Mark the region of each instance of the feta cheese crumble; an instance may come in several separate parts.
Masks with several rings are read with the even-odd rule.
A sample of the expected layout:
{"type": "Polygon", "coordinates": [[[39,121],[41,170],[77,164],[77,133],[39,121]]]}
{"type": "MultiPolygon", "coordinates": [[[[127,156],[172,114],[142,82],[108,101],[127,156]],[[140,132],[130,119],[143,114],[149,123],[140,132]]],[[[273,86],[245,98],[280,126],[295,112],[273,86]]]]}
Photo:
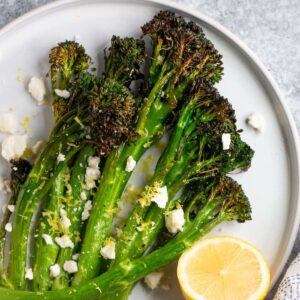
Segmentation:
{"type": "Polygon", "coordinates": [[[52,278],[56,278],[60,273],[60,266],[57,264],[53,264],[55,265],[50,266],[50,275],[52,278]]]}
{"type": "Polygon", "coordinates": [[[65,262],[63,266],[64,270],[69,273],[72,274],[72,273],[76,273],[78,270],[77,262],[73,260],[69,260],[65,262]]]}
{"type": "Polygon", "coordinates": [[[5,230],[8,232],[12,232],[12,225],[10,222],[5,225],[5,230]]]}
{"type": "Polygon", "coordinates": [[[33,280],[33,273],[32,268],[26,268],[25,277],[25,279],[32,280],[33,280]]]}
{"type": "Polygon", "coordinates": [[[88,219],[90,215],[90,212],[92,208],[92,203],[90,200],[86,202],[84,208],[82,215],[82,220],[84,221],[88,219]]]}
{"type": "Polygon", "coordinates": [[[53,245],[53,241],[51,236],[47,234],[42,234],[42,237],[47,245],[53,245]]]}
{"type": "Polygon", "coordinates": [[[168,201],[168,193],[167,188],[168,187],[165,186],[157,188],[155,195],[151,198],[151,201],[156,203],[157,204],[159,208],[165,208],[168,201]]]}
{"type": "Polygon", "coordinates": [[[99,157],[95,157],[92,156],[88,157],[88,166],[94,168],[98,168],[98,166],[100,162],[100,158],[99,157]]]}
{"type": "Polygon", "coordinates": [[[153,290],[157,288],[161,280],[164,275],[164,273],[162,272],[154,272],[149,274],[143,279],[148,287],[153,290]]]}
{"type": "Polygon", "coordinates": [[[127,160],[127,161],[125,169],[126,172],[130,172],[133,171],[136,165],[136,161],[134,160],[132,156],[129,156],[127,160]]]}
{"type": "Polygon", "coordinates": [[[85,192],[83,190],[80,194],[80,198],[84,201],[87,200],[87,196],[85,192]]]}
{"type": "Polygon", "coordinates": [[[15,210],[15,205],[8,205],[7,208],[12,214],[15,210]]]}
{"type": "Polygon", "coordinates": [[[89,157],[88,160],[88,166],[86,170],[85,179],[86,188],[90,190],[96,187],[96,179],[97,181],[100,177],[100,172],[99,168],[100,158],[98,157],[89,157]]]}
{"type": "Polygon", "coordinates": [[[14,118],[12,114],[8,113],[6,113],[0,115],[0,131],[3,132],[7,133],[11,133],[13,134],[17,132],[17,127],[18,127],[16,119],[14,118]]]}
{"type": "Polygon", "coordinates": [[[55,240],[55,242],[62,248],[74,248],[74,244],[68,235],[64,235],[60,237],[56,237],[55,240]]]}
{"type": "Polygon", "coordinates": [[[55,91],[54,89],[56,95],[62,98],[66,99],[70,97],[70,92],[66,90],[55,89],[55,91]]]}
{"type": "Polygon", "coordinates": [[[256,112],[252,113],[248,116],[247,121],[248,125],[252,126],[251,127],[259,132],[263,132],[265,128],[265,121],[264,117],[261,113],[257,113],[256,112]]]}
{"type": "Polygon", "coordinates": [[[66,161],[65,160],[65,155],[61,153],[59,153],[57,157],[57,161],[60,162],[66,161]]]}
{"type": "Polygon", "coordinates": [[[67,216],[67,215],[66,211],[62,208],[60,210],[60,217],[61,215],[60,222],[60,227],[63,232],[67,232],[70,226],[71,226],[71,222],[70,220],[67,216]]]}
{"type": "Polygon", "coordinates": [[[28,86],[28,90],[30,94],[37,102],[40,105],[44,103],[44,101],[46,94],[46,87],[43,78],[32,77],[30,81],[28,86]]]}
{"type": "Polygon", "coordinates": [[[72,259],[75,261],[77,261],[79,259],[80,253],[75,253],[77,254],[72,255],[72,259]]]}
{"type": "Polygon", "coordinates": [[[222,136],[222,142],[223,150],[228,150],[230,149],[231,139],[231,134],[227,133],[223,133],[222,136]]]}
{"type": "Polygon", "coordinates": [[[183,227],[185,223],[184,212],[182,208],[178,208],[169,212],[165,215],[165,223],[167,228],[170,233],[174,234],[178,232],[183,230],[183,227]]]}
{"type": "Polygon", "coordinates": [[[2,155],[6,160],[11,161],[9,160],[20,158],[23,154],[27,146],[27,135],[12,135],[5,138],[2,143],[2,155]]]}
{"type": "Polygon", "coordinates": [[[109,240],[105,245],[100,251],[100,253],[104,259],[108,259],[112,260],[115,259],[115,246],[116,244],[114,240],[109,240]]]}
{"type": "Polygon", "coordinates": [[[60,207],[60,216],[63,217],[63,216],[67,216],[67,213],[65,209],[64,210],[64,206],[63,205],[61,209],[60,207]]]}

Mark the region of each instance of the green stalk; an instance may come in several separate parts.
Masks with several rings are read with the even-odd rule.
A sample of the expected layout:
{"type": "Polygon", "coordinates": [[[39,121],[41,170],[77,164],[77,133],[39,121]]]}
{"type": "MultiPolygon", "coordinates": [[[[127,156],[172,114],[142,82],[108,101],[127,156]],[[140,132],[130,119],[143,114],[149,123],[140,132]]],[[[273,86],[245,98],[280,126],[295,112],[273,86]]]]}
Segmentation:
{"type": "MultiPolygon", "coordinates": [[[[55,242],[55,238],[57,234],[53,232],[51,226],[48,221],[48,216],[42,216],[38,226],[37,232],[38,236],[35,243],[35,249],[34,270],[33,289],[37,291],[43,291],[48,290],[51,284],[51,280],[50,276],[49,269],[55,263],[59,248],[55,242]],[[41,235],[47,234],[52,237],[53,244],[47,244],[41,235]]],[[[47,206],[46,205],[46,210],[52,213],[51,217],[59,221],[60,215],[59,209],[60,210],[62,203],[62,197],[64,196],[65,188],[65,179],[67,168],[64,168],[54,181],[49,198],[49,202],[47,206]]]]}
{"type": "Polygon", "coordinates": [[[87,225],[78,264],[78,270],[73,279],[73,285],[77,285],[86,280],[94,277],[98,275],[101,267],[102,259],[99,254],[104,241],[109,235],[111,224],[115,214],[110,211],[117,208],[119,200],[125,187],[127,182],[130,178],[131,172],[126,172],[125,168],[128,157],[131,156],[137,161],[154,142],[161,136],[165,129],[165,122],[171,111],[167,104],[161,103],[159,99],[156,99],[148,115],[143,132],[137,140],[129,144],[114,150],[107,158],[98,190],[94,200],[93,209],[87,225]]]}
{"type": "Polygon", "coordinates": [[[180,233],[163,247],[139,259],[122,261],[122,263],[96,278],[80,285],[75,287],[71,287],[60,291],[34,293],[17,291],[0,288],[1,299],[6,300],[51,300],[55,298],[62,300],[74,300],[97,299],[107,296],[107,299],[112,294],[125,289],[139,280],[143,278],[148,274],[160,268],[164,267],[175,260],[197,240],[205,235],[209,232],[217,225],[226,219],[226,214],[220,214],[214,218],[215,209],[221,203],[218,201],[212,201],[205,206],[204,213],[200,214],[193,222],[189,224],[184,231],[180,233]]]}
{"type": "MultiPolygon", "coordinates": [[[[5,266],[5,257],[6,233],[5,226],[9,221],[10,217],[12,213],[6,208],[3,217],[0,227],[0,284],[3,286],[10,286],[9,281],[8,283],[7,276],[5,266]]],[[[13,191],[13,195],[11,196],[9,200],[8,205],[15,205],[19,188],[17,191],[13,191]]]]}
{"type": "MultiPolygon", "coordinates": [[[[179,176],[179,172],[174,172],[174,169],[178,169],[176,163],[169,173],[161,183],[161,186],[166,185],[168,190],[168,197],[169,201],[164,209],[158,207],[155,203],[151,203],[150,207],[148,206],[143,206],[139,204],[134,208],[127,222],[122,234],[117,243],[116,250],[116,258],[112,263],[112,267],[120,263],[125,259],[132,259],[141,256],[154,241],[164,225],[164,213],[174,206],[174,201],[172,201],[173,197],[187,184],[182,179],[185,175],[186,167],[182,168],[181,160],[179,162],[179,167],[181,167],[181,176],[179,176]],[[146,224],[152,224],[145,230],[138,231],[137,228],[141,225],[140,221],[146,224]],[[173,180],[167,180],[170,174],[177,174],[173,178],[173,180]],[[127,237],[131,238],[129,242],[127,237]],[[140,218],[135,217],[140,215],[140,218]]],[[[206,162],[198,163],[197,171],[199,171],[206,166],[206,162]]],[[[155,172],[152,179],[152,183],[156,181],[157,177],[155,172]]]]}
{"type": "MultiPolygon", "coordinates": [[[[174,73],[174,70],[172,70],[165,74],[166,75],[161,75],[158,79],[156,83],[151,90],[147,99],[141,110],[138,123],[136,127],[136,132],[141,135],[147,134],[147,130],[146,123],[149,118],[149,113],[153,104],[157,97],[157,96],[167,82],[174,73]]],[[[161,73],[163,74],[165,70],[163,68],[161,73]]],[[[167,67],[167,64],[163,65],[167,67]]]]}
{"type": "MultiPolygon", "coordinates": [[[[86,190],[83,183],[84,183],[88,157],[95,155],[95,150],[92,146],[88,145],[81,150],[73,166],[72,171],[71,179],[70,183],[72,192],[72,200],[70,203],[66,203],[65,209],[69,218],[71,222],[71,225],[69,229],[71,236],[79,238],[83,226],[82,215],[84,208],[85,203],[90,199],[91,195],[90,191],[86,190]],[[80,196],[83,191],[87,196],[87,200],[83,200],[80,196]]],[[[72,256],[78,249],[79,242],[73,239],[74,249],[68,248],[60,249],[58,257],[56,262],[60,267],[61,271],[59,276],[54,279],[52,286],[52,290],[57,290],[65,288],[69,285],[70,277],[68,273],[64,271],[63,266],[64,262],[72,259],[72,256]]]]}
{"type": "Polygon", "coordinates": [[[9,266],[9,278],[13,286],[17,289],[19,288],[24,289],[26,284],[25,273],[27,254],[27,240],[31,223],[32,217],[38,205],[51,188],[55,180],[61,171],[80,149],[80,147],[70,150],[66,156],[65,161],[59,163],[54,172],[53,171],[55,165],[56,165],[58,151],[60,143],[56,141],[58,148],[51,144],[48,145],[37,161],[20,191],[18,197],[13,225],[9,266]],[[52,171],[54,176],[49,175],[52,171]]]}
{"type": "MultiPolygon", "coordinates": [[[[157,100],[150,111],[145,126],[142,131],[144,132],[136,142],[130,145],[125,145],[121,152],[115,150],[109,157],[106,163],[100,185],[95,198],[95,204],[93,208],[93,212],[89,220],[85,235],[85,239],[82,248],[82,252],[79,259],[79,268],[73,279],[73,284],[78,286],[82,281],[98,276],[102,261],[99,253],[103,243],[109,235],[109,233],[114,214],[108,214],[106,210],[116,208],[120,197],[131,174],[124,171],[127,159],[131,155],[137,162],[142,155],[155,141],[163,128],[164,121],[169,114],[171,109],[165,104],[157,100]]],[[[159,175],[154,180],[162,179],[170,167],[171,169],[175,154],[185,127],[189,121],[191,114],[191,107],[196,99],[193,99],[184,109],[178,122],[173,139],[172,147],[166,151],[168,155],[163,155],[159,164],[165,167],[158,170],[159,175]]]]}
{"type": "MultiPolygon", "coordinates": [[[[188,125],[192,113],[191,110],[192,102],[190,102],[184,109],[177,123],[176,127],[167,147],[158,162],[155,172],[148,186],[153,186],[158,183],[161,187],[165,185],[167,186],[169,199],[172,199],[178,191],[177,187],[173,189],[171,184],[187,169],[181,165],[185,166],[189,164],[191,157],[182,156],[177,162],[175,158],[177,154],[185,129],[188,125]],[[174,169],[179,169],[178,171],[174,171],[174,169]],[[180,168],[177,168],[179,164],[180,168]]],[[[121,262],[125,258],[130,257],[131,259],[133,253],[137,253],[137,257],[144,252],[144,248],[143,243],[135,242],[140,234],[137,229],[140,225],[140,219],[144,220],[145,217],[148,210],[150,210],[149,206],[144,206],[140,203],[138,203],[131,213],[124,229],[122,235],[118,241],[116,251],[116,259],[112,262],[112,266],[121,262]],[[130,239],[128,242],[128,236],[130,239]]],[[[150,206],[157,208],[159,215],[163,215],[163,209],[159,208],[155,203],[150,206]]],[[[154,225],[160,227],[161,225],[161,219],[160,222],[154,225]]],[[[150,229],[145,231],[150,231],[150,229]]]]}

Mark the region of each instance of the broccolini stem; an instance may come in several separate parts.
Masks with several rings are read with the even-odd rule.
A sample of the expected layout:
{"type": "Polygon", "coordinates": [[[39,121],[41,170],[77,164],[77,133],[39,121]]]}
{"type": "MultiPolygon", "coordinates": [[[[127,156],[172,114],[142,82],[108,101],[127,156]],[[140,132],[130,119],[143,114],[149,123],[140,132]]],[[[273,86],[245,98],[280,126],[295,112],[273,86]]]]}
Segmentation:
{"type": "Polygon", "coordinates": [[[52,186],[54,181],[60,173],[61,171],[80,149],[82,147],[77,147],[73,149],[65,156],[65,160],[59,163],[52,176],[49,174],[52,172],[57,160],[57,147],[49,145],[43,152],[34,166],[25,183],[22,187],[18,196],[15,216],[13,226],[11,245],[10,258],[8,272],[9,270],[9,277],[14,287],[24,289],[26,284],[25,275],[27,252],[27,239],[31,223],[32,217],[39,203],[48,192],[52,186]]]}
{"type": "Polygon", "coordinates": [[[51,190],[49,197],[49,202],[46,207],[46,215],[42,216],[38,224],[37,235],[38,235],[35,241],[35,253],[33,273],[34,273],[33,286],[34,291],[42,291],[49,290],[51,285],[51,281],[49,269],[56,261],[56,259],[59,249],[58,245],[55,242],[55,238],[57,235],[49,223],[49,217],[57,222],[60,218],[60,210],[62,203],[62,198],[64,194],[65,188],[65,179],[67,168],[64,168],[54,181],[51,190]],[[52,238],[52,243],[48,244],[43,237],[44,233],[48,235],[52,238]]]}
{"type": "Polygon", "coordinates": [[[108,210],[116,208],[116,201],[120,196],[120,189],[117,185],[124,185],[123,180],[126,180],[128,176],[124,170],[124,166],[126,162],[127,157],[121,155],[122,151],[120,148],[112,151],[107,160],[104,168],[103,173],[97,193],[94,200],[93,209],[88,221],[85,232],[84,241],[82,246],[78,264],[78,270],[73,279],[73,284],[77,285],[81,282],[87,279],[98,275],[100,268],[100,261],[99,257],[102,244],[106,237],[110,229],[112,218],[112,213],[108,210]]]}
{"type": "MultiPolygon", "coordinates": [[[[192,125],[189,121],[193,112],[192,108],[196,100],[196,98],[190,101],[183,109],[171,138],[167,147],[157,163],[156,170],[148,186],[153,186],[158,183],[160,187],[167,185],[169,199],[173,199],[175,195],[186,182],[177,179],[183,176],[187,172],[187,167],[191,160],[190,153],[184,153],[180,158],[176,158],[179,152],[180,144],[186,128],[192,125]]],[[[147,232],[151,232],[160,230],[163,224],[163,214],[165,210],[157,207],[157,205],[152,203],[150,207],[146,205],[138,203],[131,213],[121,236],[118,241],[116,251],[116,259],[112,262],[112,266],[119,263],[125,258],[129,257],[132,258],[134,252],[139,257],[145,250],[144,245],[147,249],[149,247],[148,240],[146,241],[142,238],[139,237],[143,235],[143,231],[147,232]],[[158,216],[154,215],[155,221],[150,218],[145,221],[146,216],[150,210],[155,210],[158,216]],[[142,225],[141,222],[148,224],[152,224],[145,230],[138,232],[137,228],[142,225]],[[128,237],[130,237],[130,241],[128,241],[128,237]]],[[[205,165],[205,161],[204,163],[199,163],[199,169],[205,165]]],[[[154,235],[150,235],[152,240],[154,235]]]]}
{"type": "MultiPolygon", "coordinates": [[[[143,106],[141,110],[139,119],[138,123],[136,127],[136,132],[141,135],[143,135],[147,134],[146,128],[146,124],[149,114],[151,107],[157,96],[167,82],[174,73],[174,69],[163,76],[160,76],[160,77],[152,89],[143,106]]],[[[164,69],[161,73],[163,74],[164,69]]]]}
{"type": "MultiPolygon", "coordinates": [[[[132,259],[141,256],[154,241],[164,225],[164,213],[172,206],[174,206],[172,200],[178,191],[185,186],[185,182],[180,179],[182,178],[187,168],[181,168],[181,177],[178,171],[174,173],[174,167],[176,170],[177,166],[176,163],[165,178],[165,181],[161,181],[161,186],[165,184],[168,190],[168,202],[165,209],[159,208],[155,203],[151,203],[150,206],[143,206],[139,204],[134,208],[130,215],[122,234],[117,243],[116,250],[116,258],[112,263],[112,267],[120,263],[125,259],[132,259]],[[150,226],[146,229],[138,231],[137,228],[143,224],[147,224],[150,226]],[[173,173],[177,175],[173,180],[167,180],[169,175],[173,173]],[[129,242],[127,237],[130,237],[129,242]]],[[[151,180],[152,183],[160,180],[156,171],[151,180]]],[[[206,166],[206,161],[198,164],[198,170],[206,166]]],[[[179,160],[179,166],[182,166],[179,160]]]]}
{"type": "MultiPolygon", "coordinates": [[[[5,257],[6,233],[5,226],[9,221],[11,215],[11,211],[6,207],[3,217],[0,227],[0,284],[3,286],[10,286],[9,282],[7,281],[7,277],[5,267],[5,257]]],[[[17,198],[18,191],[13,191],[13,195],[11,196],[9,200],[8,205],[15,205],[17,198]]]]}
{"type": "Polygon", "coordinates": [[[190,224],[184,231],[180,233],[164,246],[143,257],[133,260],[125,260],[119,265],[106,272],[98,277],[78,286],[52,292],[43,292],[35,293],[18,291],[0,288],[1,299],[6,300],[51,300],[55,299],[66,300],[74,300],[97,299],[100,297],[106,296],[119,290],[121,291],[127,288],[146,276],[148,274],[167,265],[176,259],[197,240],[205,235],[209,232],[217,225],[226,219],[225,215],[221,214],[214,218],[214,213],[219,201],[211,201],[204,209],[205,213],[199,215],[195,221],[190,224]]]}
{"type": "Polygon", "coordinates": [[[78,264],[78,270],[73,279],[73,285],[77,285],[86,280],[93,278],[98,275],[100,270],[102,259],[99,254],[105,239],[109,237],[112,221],[115,215],[114,209],[118,208],[118,203],[126,184],[130,177],[131,172],[126,172],[125,168],[128,157],[132,156],[137,162],[143,154],[163,133],[165,129],[165,122],[170,113],[170,109],[167,104],[161,103],[157,98],[152,108],[149,113],[145,128],[148,134],[143,134],[130,144],[115,150],[108,156],[103,172],[100,184],[95,197],[92,211],[86,227],[84,239],[78,264]],[[156,106],[157,102],[161,104],[156,106]]]}
{"type": "Polygon", "coordinates": [[[71,237],[73,236],[74,249],[68,248],[60,249],[58,257],[56,262],[60,267],[61,272],[60,272],[59,276],[54,279],[52,286],[52,290],[57,290],[62,289],[69,286],[69,274],[63,270],[63,266],[64,262],[72,259],[72,255],[76,252],[79,244],[80,233],[82,229],[83,223],[82,218],[82,214],[84,207],[85,203],[91,198],[91,192],[84,187],[85,175],[89,157],[95,155],[95,149],[91,146],[87,144],[80,152],[77,157],[72,169],[72,173],[70,182],[72,194],[72,201],[71,201],[65,205],[65,209],[69,218],[71,222],[71,225],[69,229],[71,237]],[[84,193],[87,199],[82,199],[82,193],[84,193]]]}

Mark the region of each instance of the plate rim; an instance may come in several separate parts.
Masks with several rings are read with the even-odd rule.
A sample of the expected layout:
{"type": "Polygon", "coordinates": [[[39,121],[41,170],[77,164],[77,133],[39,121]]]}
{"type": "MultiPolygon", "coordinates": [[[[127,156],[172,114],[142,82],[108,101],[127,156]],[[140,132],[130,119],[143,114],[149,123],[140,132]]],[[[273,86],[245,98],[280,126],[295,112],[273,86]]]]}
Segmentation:
{"type": "MultiPolygon", "coordinates": [[[[27,21],[34,17],[51,10],[57,8],[72,4],[76,4],[81,2],[86,5],[89,3],[122,3],[151,4],[160,5],[168,9],[174,10],[197,19],[211,28],[216,32],[222,35],[232,44],[242,52],[252,64],[264,81],[263,84],[269,94],[273,93],[272,102],[280,106],[281,111],[286,119],[286,124],[282,127],[289,131],[288,143],[288,147],[292,156],[289,161],[289,169],[294,181],[290,183],[291,189],[291,196],[289,200],[290,203],[295,202],[296,207],[294,211],[294,219],[291,226],[289,237],[279,265],[271,281],[271,289],[279,278],[285,266],[292,251],[298,232],[300,221],[300,192],[299,188],[300,176],[300,144],[298,131],[293,117],[286,101],[278,85],[270,73],[265,66],[249,47],[238,37],[223,25],[211,17],[206,15],[197,9],[193,9],[184,4],[175,2],[171,0],[87,0],[57,0],[54,2],[48,3],[34,9],[18,17],[2,27],[0,30],[0,37],[12,30],[23,22],[27,21]]],[[[285,227],[288,231],[288,222],[285,227]]]]}

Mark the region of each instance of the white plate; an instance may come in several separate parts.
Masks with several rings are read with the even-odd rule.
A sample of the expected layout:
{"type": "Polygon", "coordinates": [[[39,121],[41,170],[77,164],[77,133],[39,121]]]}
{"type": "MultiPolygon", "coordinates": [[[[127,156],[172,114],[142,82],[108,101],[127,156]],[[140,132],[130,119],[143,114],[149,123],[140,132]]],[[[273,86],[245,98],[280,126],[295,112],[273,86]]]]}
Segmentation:
{"type": "MultiPolygon", "coordinates": [[[[32,117],[30,122],[32,142],[41,138],[46,138],[51,126],[51,111],[49,106],[37,106],[25,90],[29,78],[34,75],[43,76],[48,71],[47,58],[49,49],[58,42],[78,36],[87,50],[94,58],[97,66],[99,55],[109,43],[110,37],[114,34],[122,36],[140,36],[140,26],[150,19],[161,9],[173,10],[199,23],[224,57],[225,75],[219,87],[222,94],[229,98],[236,110],[239,128],[244,129],[243,137],[256,151],[252,167],[247,173],[235,175],[236,179],[241,182],[252,203],[253,211],[253,220],[242,225],[234,223],[225,224],[216,229],[213,234],[232,235],[240,237],[258,246],[265,256],[271,268],[273,285],[278,277],[289,255],[296,236],[299,220],[299,158],[297,152],[297,135],[295,127],[287,108],[272,78],[261,64],[240,41],[220,25],[198,12],[186,9],[172,2],[138,0],[90,1],[68,1],[56,2],[38,9],[20,18],[1,30],[0,35],[0,112],[7,112],[11,106],[16,108],[15,114],[20,120],[27,116],[32,117]],[[245,125],[245,118],[253,111],[263,113],[266,120],[266,131],[262,134],[258,134],[245,125]],[[24,84],[16,77],[23,78],[24,84]]],[[[151,292],[140,285],[134,292],[130,299],[182,299],[175,279],[173,279],[171,292],[159,291],[151,292]]],[[[1,176],[8,173],[8,164],[1,159],[1,176]]]]}

